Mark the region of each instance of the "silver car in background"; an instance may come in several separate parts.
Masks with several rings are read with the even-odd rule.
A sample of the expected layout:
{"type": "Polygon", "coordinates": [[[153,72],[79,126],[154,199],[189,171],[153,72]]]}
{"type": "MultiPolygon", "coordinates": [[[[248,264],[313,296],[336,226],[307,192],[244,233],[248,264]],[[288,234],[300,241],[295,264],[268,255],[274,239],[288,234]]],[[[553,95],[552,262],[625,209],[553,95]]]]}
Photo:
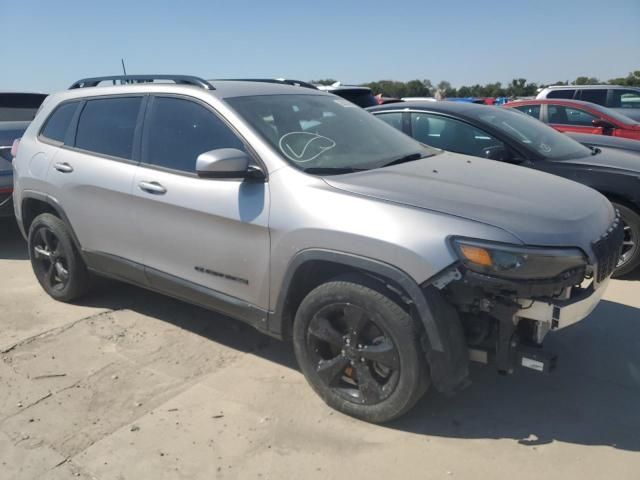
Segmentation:
{"type": "Polygon", "coordinates": [[[86,292],[91,273],[113,277],[227,314],[279,339],[292,339],[297,360],[310,385],[333,408],[371,422],[386,422],[408,411],[430,386],[447,393],[467,385],[469,359],[490,363],[506,374],[521,366],[545,373],[553,368],[556,357],[540,348],[546,333],[584,319],[601,299],[620,252],[623,226],[608,200],[594,190],[558,177],[515,166],[436,150],[415,141],[348,101],[318,90],[264,82],[238,81],[209,82],[195,77],[152,75],[85,79],[48,99],[22,139],[15,162],[15,216],[27,240],[35,276],[49,295],[62,301],[73,301],[86,292]],[[103,87],[105,81],[123,84],[103,87]]]}

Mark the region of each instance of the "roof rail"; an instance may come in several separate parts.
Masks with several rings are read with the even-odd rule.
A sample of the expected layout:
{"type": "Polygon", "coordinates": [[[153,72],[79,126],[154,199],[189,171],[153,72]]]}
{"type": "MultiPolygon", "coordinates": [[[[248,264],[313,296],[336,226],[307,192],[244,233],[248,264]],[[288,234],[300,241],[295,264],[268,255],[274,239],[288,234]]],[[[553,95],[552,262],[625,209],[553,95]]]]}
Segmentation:
{"type": "Polygon", "coordinates": [[[97,77],[87,78],[76,81],[68,89],[73,89],[90,87],[94,87],[105,81],[112,81],[114,85],[119,84],[128,84],[151,83],[157,80],[165,80],[172,81],[178,84],[198,86],[207,90],[216,90],[208,81],[198,77],[183,75],[170,75],[162,74],[156,75],[149,74],[145,75],[120,75],[97,77]]]}
{"type": "Polygon", "coordinates": [[[308,82],[298,80],[282,78],[226,78],[228,79],[223,78],[221,79],[214,79],[209,81],[235,81],[258,82],[266,83],[283,84],[307,88],[314,89],[318,90],[316,86],[308,82]]]}

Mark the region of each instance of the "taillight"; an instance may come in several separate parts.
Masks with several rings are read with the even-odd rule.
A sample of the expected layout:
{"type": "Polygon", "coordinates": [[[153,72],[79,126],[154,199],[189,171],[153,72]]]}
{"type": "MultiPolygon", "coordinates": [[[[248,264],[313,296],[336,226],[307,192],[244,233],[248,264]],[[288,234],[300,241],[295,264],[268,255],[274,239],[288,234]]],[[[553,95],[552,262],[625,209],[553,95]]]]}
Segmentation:
{"type": "Polygon", "coordinates": [[[14,159],[17,156],[20,139],[18,138],[13,141],[11,149],[11,155],[14,159]]]}

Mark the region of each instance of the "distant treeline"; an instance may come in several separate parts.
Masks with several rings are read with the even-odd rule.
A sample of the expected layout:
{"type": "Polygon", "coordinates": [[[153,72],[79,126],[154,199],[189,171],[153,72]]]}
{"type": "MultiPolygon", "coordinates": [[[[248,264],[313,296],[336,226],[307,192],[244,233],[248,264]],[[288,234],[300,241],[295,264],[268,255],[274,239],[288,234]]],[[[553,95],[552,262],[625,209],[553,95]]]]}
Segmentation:
{"type": "MultiPolygon", "coordinates": [[[[390,80],[382,80],[362,84],[371,88],[374,94],[382,94],[388,97],[432,97],[436,96],[445,97],[513,97],[534,96],[539,88],[544,87],[548,84],[538,84],[534,82],[529,82],[523,78],[518,78],[505,85],[500,82],[491,83],[483,85],[462,86],[458,88],[453,87],[448,81],[441,81],[435,85],[428,79],[420,80],[413,80],[406,82],[390,80]]],[[[628,86],[640,86],[640,69],[630,73],[625,77],[616,78],[605,81],[592,77],[581,76],[572,81],[557,81],[547,85],[568,85],[614,84],[628,86]]],[[[331,78],[311,82],[317,84],[330,85],[337,82],[331,78]]]]}

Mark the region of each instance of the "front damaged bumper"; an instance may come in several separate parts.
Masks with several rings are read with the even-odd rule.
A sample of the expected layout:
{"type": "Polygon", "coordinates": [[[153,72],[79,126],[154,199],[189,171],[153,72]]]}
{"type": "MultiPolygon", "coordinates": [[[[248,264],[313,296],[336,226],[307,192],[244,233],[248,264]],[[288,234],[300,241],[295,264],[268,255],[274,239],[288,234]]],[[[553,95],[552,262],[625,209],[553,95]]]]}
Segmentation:
{"type": "Polygon", "coordinates": [[[518,303],[522,305],[526,305],[531,302],[528,306],[517,311],[515,316],[549,324],[551,330],[561,329],[576,323],[587,317],[592,312],[604,295],[610,279],[608,279],[597,285],[593,282],[587,288],[581,289],[572,289],[567,299],[547,299],[535,300],[519,299],[518,303]]]}

